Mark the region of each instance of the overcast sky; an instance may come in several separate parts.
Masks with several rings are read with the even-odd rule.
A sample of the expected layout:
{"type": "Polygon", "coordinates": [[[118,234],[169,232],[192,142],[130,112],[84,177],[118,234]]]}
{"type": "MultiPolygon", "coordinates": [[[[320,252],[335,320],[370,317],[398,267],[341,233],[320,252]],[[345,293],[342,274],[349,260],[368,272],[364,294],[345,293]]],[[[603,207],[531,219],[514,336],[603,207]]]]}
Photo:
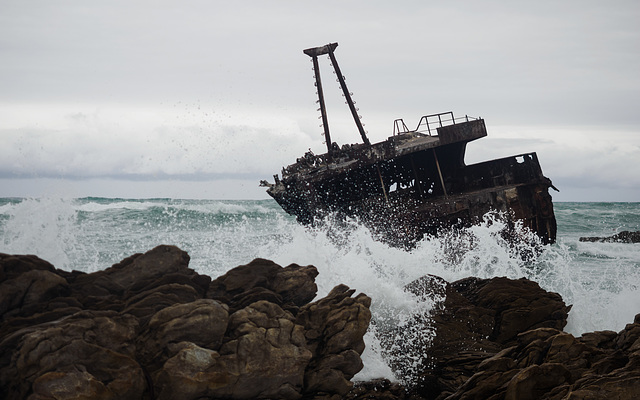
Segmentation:
{"type": "MultiPolygon", "coordinates": [[[[561,191],[552,195],[559,201],[640,201],[640,3],[636,1],[358,1],[58,1],[0,0],[0,196],[77,196],[249,199],[269,198],[258,185],[311,148],[315,153],[325,152],[310,60],[301,50],[338,41],[336,55],[372,142],[382,141],[392,134],[392,120],[402,118],[412,128],[422,115],[446,111],[485,118],[489,136],[468,146],[467,163],[536,150],[544,172],[561,191]]],[[[333,140],[341,144],[361,141],[324,56],[320,60],[333,140]]]]}

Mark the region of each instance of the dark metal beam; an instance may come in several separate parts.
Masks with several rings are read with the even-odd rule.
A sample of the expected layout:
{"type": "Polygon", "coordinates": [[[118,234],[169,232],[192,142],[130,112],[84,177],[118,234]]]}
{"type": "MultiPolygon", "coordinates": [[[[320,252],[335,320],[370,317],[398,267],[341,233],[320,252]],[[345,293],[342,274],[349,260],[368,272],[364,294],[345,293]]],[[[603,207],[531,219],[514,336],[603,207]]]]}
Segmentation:
{"type": "Polygon", "coordinates": [[[327,115],[324,100],[317,57],[321,55],[328,54],[329,56],[345,98],[353,117],[362,139],[365,144],[370,145],[370,144],[354,103],[348,90],[346,83],[334,54],[334,51],[339,43],[330,43],[324,46],[311,48],[303,50],[304,53],[311,57],[313,61],[317,88],[324,129],[325,136],[328,152],[331,153],[331,142],[327,120],[327,115]]]}
{"type": "Polygon", "coordinates": [[[335,47],[329,49],[328,53],[337,76],[344,95],[353,117],[362,139],[365,144],[370,145],[370,142],[366,135],[366,133],[361,122],[355,106],[347,87],[343,76],[340,70],[337,60],[332,52],[335,47]]]}
{"type": "Polygon", "coordinates": [[[331,43],[324,46],[306,49],[302,51],[311,57],[316,57],[324,54],[328,54],[329,52],[333,52],[334,50],[338,45],[338,43],[331,43]]]}
{"type": "MultiPolygon", "coordinates": [[[[322,122],[327,150],[328,154],[330,155],[332,151],[331,140],[327,115],[325,104],[320,73],[317,55],[314,52],[311,56],[313,62],[313,66],[315,77],[315,83],[317,91],[320,107],[322,122]]],[[[305,49],[305,54],[307,51],[305,49]]]]}

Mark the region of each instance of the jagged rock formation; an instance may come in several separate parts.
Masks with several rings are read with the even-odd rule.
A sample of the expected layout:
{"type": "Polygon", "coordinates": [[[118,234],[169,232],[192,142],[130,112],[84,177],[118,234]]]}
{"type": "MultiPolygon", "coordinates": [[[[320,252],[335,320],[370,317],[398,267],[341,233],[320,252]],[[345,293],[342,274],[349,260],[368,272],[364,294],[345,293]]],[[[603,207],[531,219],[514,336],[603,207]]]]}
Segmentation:
{"type": "MultiPolygon", "coordinates": [[[[89,273],[61,271],[37,257],[0,254],[0,398],[38,400],[82,398],[101,399],[342,399],[460,400],[465,399],[640,399],[640,314],[620,332],[591,332],[577,338],[563,331],[569,310],[559,295],[542,290],[535,282],[524,280],[467,278],[453,283],[428,275],[408,285],[406,289],[419,296],[438,300],[430,315],[417,316],[412,326],[402,327],[424,335],[396,349],[393,366],[400,374],[405,367],[401,355],[414,362],[417,351],[423,363],[412,368],[415,379],[410,387],[384,379],[352,384],[351,379],[362,367],[363,337],[371,320],[369,297],[339,284],[325,297],[315,301],[317,268],[292,264],[284,268],[268,260],[256,259],[213,280],[188,268],[189,255],[174,246],[160,246],[144,254],[136,254],[103,271],[89,273]]],[[[391,329],[386,335],[398,334],[391,329]]]]}
{"type": "Polygon", "coordinates": [[[360,383],[350,392],[349,399],[465,400],[476,399],[504,400],[527,399],[567,400],[606,399],[640,399],[640,314],[620,332],[605,331],[589,333],[577,338],[563,331],[570,306],[566,306],[558,294],[543,291],[536,283],[524,279],[512,280],[504,278],[483,279],[469,278],[449,284],[439,277],[427,276],[409,284],[406,289],[419,295],[446,299],[437,305],[429,321],[418,319],[415,323],[424,325],[425,330],[435,330],[436,334],[432,341],[419,350],[425,355],[416,385],[404,387],[386,380],[360,383]]]}
{"type": "Polygon", "coordinates": [[[291,265],[284,268],[268,260],[257,259],[214,280],[188,268],[189,255],[174,246],[160,246],[144,254],[136,254],[105,270],[91,273],[61,271],[37,257],[0,254],[0,398],[37,400],[82,398],[103,399],[180,399],[225,398],[233,399],[272,398],[285,399],[342,397],[352,388],[351,378],[362,368],[363,337],[370,320],[370,299],[364,294],[353,297],[354,291],[343,285],[338,286],[324,298],[313,302],[317,289],[314,280],[318,271],[312,266],[291,265]]]}

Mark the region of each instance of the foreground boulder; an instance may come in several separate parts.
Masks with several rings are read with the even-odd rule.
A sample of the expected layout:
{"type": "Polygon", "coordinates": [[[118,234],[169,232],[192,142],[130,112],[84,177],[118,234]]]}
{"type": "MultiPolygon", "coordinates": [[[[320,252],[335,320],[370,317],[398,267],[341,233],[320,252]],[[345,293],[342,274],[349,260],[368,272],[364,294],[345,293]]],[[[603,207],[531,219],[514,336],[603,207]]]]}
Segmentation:
{"type": "Polygon", "coordinates": [[[516,343],[482,362],[477,368],[473,376],[453,394],[445,398],[452,400],[457,399],[489,398],[494,399],[547,399],[551,400],[570,399],[640,399],[640,313],[634,322],[618,333],[608,331],[590,333],[578,338],[553,328],[540,328],[522,333],[518,337],[516,343]]]}
{"type": "Polygon", "coordinates": [[[228,322],[226,343],[217,346],[212,344],[207,346],[185,341],[175,342],[169,349],[169,358],[155,374],[159,399],[188,399],[205,397],[222,398],[299,398],[304,388],[304,372],[313,355],[307,348],[302,327],[294,323],[292,315],[275,304],[262,300],[254,303],[231,315],[228,322]]]}
{"type": "MultiPolygon", "coordinates": [[[[418,317],[401,330],[417,336],[420,331],[426,339],[402,341],[394,344],[396,356],[392,353],[393,366],[402,376],[411,375],[414,379],[408,382],[414,394],[424,398],[434,399],[454,392],[472,376],[481,362],[514,343],[519,333],[542,327],[561,329],[565,326],[570,307],[566,306],[559,295],[545,291],[536,283],[525,279],[513,280],[505,278],[480,279],[468,278],[450,284],[439,277],[427,275],[407,285],[406,289],[420,298],[437,300],[430,315],[418,317]]],[[[403,338],[403,332],[391,332],[394,337],[403,338]]]]}
{"type": "Polygon", "coordinates": [[[259,259],[231,271],[214,281],[188,268],[189,256],[175,246],[160,246],[144,254],[136,254],[105,270],[89,274],[57,270],[50,264],[33,256],[0,255],[0,399],[183,399],[222,398],[237,399],[270,398],[286,399],[342,397],[352,388],[351,379],[362,367],[363,336],[371,319],[369,298],[340,284],[324,298],[311,303],[316,294],[316,267],[293,265],[283,268],[268,260],[259,259]]]}
{"type": "Polygon", "coordinates": [[[396,369],[400,374],[410,368],[402,362],[421,360],[420,366],[412,366],[415,380],[404,386],[384,379],[356,384],[347,399],[417,399],[442,400],[482,399],[499,400],[532,399],[564,400],[591,399],[640,399],[640,314],[620,332],[606,331],[589,333],[576,337],[563,331],[570,307],[565,305],[559,295],[545,291],[534,282],[525,279],[513,280],[502,278],[483,279],[469,278],[450,283],[434,276],[426,276],[409,284],[406,289],[421,297],[436,299],[434,310],[428,317],[417,317],[413,323],[418,329],[410,325],[402,328],[423,333],[430,340],[400,346],[402,357],[393,357],[396,369]]]}

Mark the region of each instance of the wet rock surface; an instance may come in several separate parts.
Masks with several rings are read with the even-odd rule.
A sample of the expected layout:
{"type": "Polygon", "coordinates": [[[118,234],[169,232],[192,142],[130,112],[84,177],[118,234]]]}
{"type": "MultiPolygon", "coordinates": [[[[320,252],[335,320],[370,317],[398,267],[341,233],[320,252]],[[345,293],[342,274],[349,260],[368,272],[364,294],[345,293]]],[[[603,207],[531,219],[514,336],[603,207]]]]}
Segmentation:
{"type": "Polygon", "coordinates": [[[640,243],[640,231],[621,231],[621,232],[611,236],[605,237],[580,237],[578,241],[585,242],[604,242],[627,243],[640,243]]]}
{"type": "MultiPolygon", "coordinates": [[[[558,294],[547,292],[530,280],[467,278],[450,284],[439,277],[427,275],[407,285],[406,290],[436,303],[429,315],[418,316],[407,326],[419,335],[398,348],[393,366],[400,377],[405,369],[401,358],[422,361],[410,371],[416,378],[407,386],[384,378],[352,384],[352,377],[362,369],[363,337],[369,326],[371,299],[343,285],[336,286],[325,298],[315,299],[317,268],[292,264],[284,268],[268,260],[258,259],[233,269],[213,280],[188,268],[188,254],[173,246],[160,246],[144,254],[136,254],[107,269],[90,273],[61,271],[38,257],[0,254],[0,398],[7,399],[253,399],[501,399],[640,399],[640,314],[620,332],[607,331],[587,333],[578,338],[563,331],[570,308],[558,294]]],[[[392,329],[378,332],[384,345],[384,335],[399,334],[392,329]]]]}
{"type": "Polygon", "coordinates": [[[406,348],[407,352],[420,350],[424,355],[418,378],[413,385],[404,387],[386,380],[358,383],[349,394],[350,399],[432,399],[443,400],[482,399],[501,400],[524,399],[640,399],[640,314],[620,332],[606,331],[587,333],[578,338],[563,331],[570,309],[557,294],[544,291],[536,283],[525,279],[511,280],[504,278],[482,279],[468,278],[450,284],[435,276],[426,276],[406,286],[408,290],[420,296],[443,299],[436,307],[429,321],[415,321],[424,325],[424,331],[435,331],[435,337],[420,349],[406,348]]]}
{"type": "Polygon", "coordinates": [[[314,279],[318,273],[314,266],[291,265],[284,268],[268,260],[257,259],[214,280],[188,268],[189,255],[175,246],[160,246],[144,254],[136,254],[105,270],[89,274],[63,271],[34,256],[0,255],[0,399],[198,399],[207,398],[252,399],[340,398],[352,388],[351,379],[362,367],[363,336],[370,322],[369,298],[342,285],[338,286],[325,297],[313,302],[317,289],[314,279]]]}

